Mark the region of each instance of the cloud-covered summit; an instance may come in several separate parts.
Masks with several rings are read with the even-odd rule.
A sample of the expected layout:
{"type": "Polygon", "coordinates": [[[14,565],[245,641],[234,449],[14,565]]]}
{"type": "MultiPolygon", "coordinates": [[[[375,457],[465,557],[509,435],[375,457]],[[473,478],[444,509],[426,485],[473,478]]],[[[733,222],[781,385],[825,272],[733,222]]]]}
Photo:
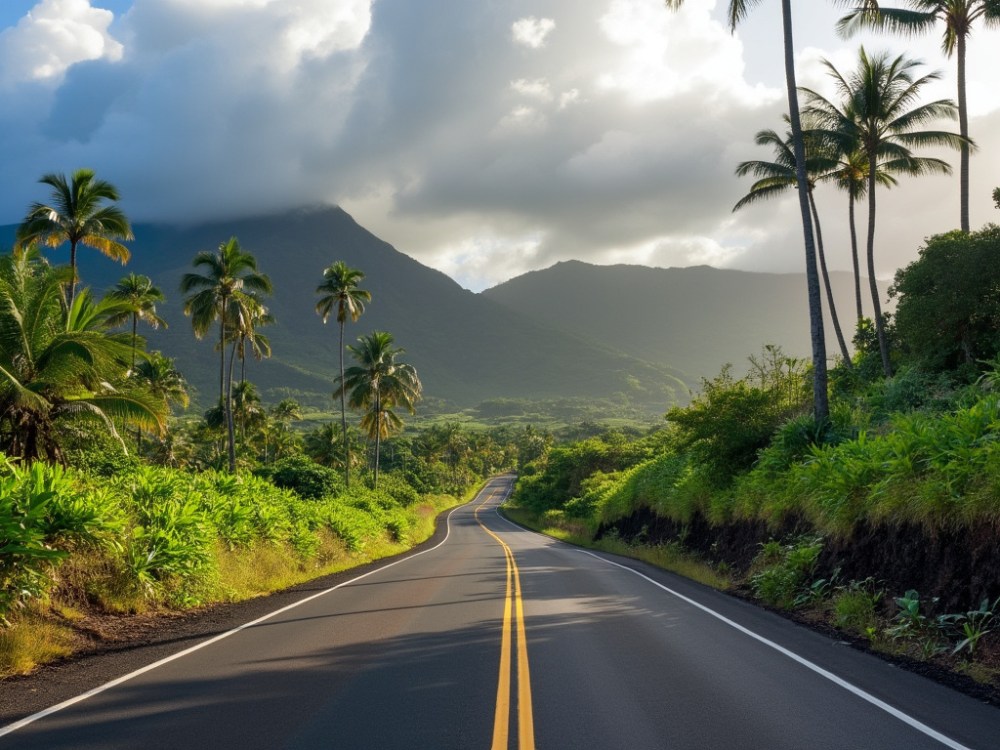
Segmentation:
{"type": "MultiPolygon", "coordinates": [[[[663,265],[709,264],[791,271],[801,267],[794,206],[780,202],[731,215],[730,208],[748,187],[731,175],[737,161],[762,157],[751,143],[754,131],[781,125],[782,80],[751,81],[745,70],[756,24],[744,36],[730,34],[712,0],[688,0],[682,12],[668,13],[657,0],[508,0],[502,4],[450,0],[141,0],[115,17],[97,0],[42,0],[17,25],[0,32],[1,88],[8,104],[0,115],[6,179],[0,190],[0,220],[17,221],[28,203],[45,195],[35,181],[42,173],[90,166],[121,188],[125,208],[135,219],[182,221],[245,215],[321,202],[339,203],[372,231],[475,289],[564,258],[663,265]]],[[[884,230],[901,244],[896,257],[885,251],[885,272],[912,256],[921,237],[952,225],[951,182],[930,180],[897,191],[928,225],[915,228],[909,219],[884,230]]],[[[973,164],[974,190],[986,184],[989,155],[998,151],[995,109],[972,122],[981,150],[973,164]]],[[[801,54],[807,82],[810,60],[852,49],[855,43],[801,54]]],[[[988,192],[973,208],[973,222],[990,219],[988,192]]],[[[830,193],[828,213],[840,212],[839,195],[830,193]]]]}

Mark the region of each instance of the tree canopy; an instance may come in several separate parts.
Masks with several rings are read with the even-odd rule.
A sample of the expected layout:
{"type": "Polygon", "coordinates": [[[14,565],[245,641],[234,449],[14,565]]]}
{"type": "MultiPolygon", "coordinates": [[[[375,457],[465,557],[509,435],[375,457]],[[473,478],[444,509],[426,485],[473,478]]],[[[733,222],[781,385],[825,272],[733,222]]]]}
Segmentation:
{"type": "Polygon", "coordinates": [[[976,365],[977,361],[990,359],[1000,354],[1000,262],[1000,226],[988,225],[981,230],[970,233],[955,231],[931,237],[920,251],[918,259],[897,272],[890,295],[899,298],[895,318],[897,333],[908,354],[922,367],[932,370],[943,370],[976,365]]]}

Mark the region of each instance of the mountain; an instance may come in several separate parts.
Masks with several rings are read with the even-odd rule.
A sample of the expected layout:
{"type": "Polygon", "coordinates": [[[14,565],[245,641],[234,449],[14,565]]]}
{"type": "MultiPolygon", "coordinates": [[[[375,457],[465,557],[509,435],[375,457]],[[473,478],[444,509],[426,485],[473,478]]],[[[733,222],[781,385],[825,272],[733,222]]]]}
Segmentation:
{"type": "MultiPolygon", "coordinates": [[[[170,324],[167,330],[142,329],[151,347],[176,358],[178,367],[197,389],[201,408],[211,403],[218,393],[218,354],[213,350],[214,334],[198,342],[184,313],[178,282],[198,250],[214,250],[232,235],[257,258],[260,271],[271,276],[275,292],[268,305],[277,322],[263,331],[272,342],[273,358],[260,362],[247,362],[247,377],[259,386],[267,402],[291,395],[311,405],[331,407],[332,382],[338,368],[336,322],[324,326],[315,312],[315,290],[327,265],[338,259],[366,272],[363,286],[374,298],[357,324],[348,324],[345,336],[348,343],[373,330],[388,330],[406,351],[403,359],[417,367],[426,394],[462,407],[495,398],[608,398],[620,394],[652,411],[662,411],[688,391],[676,372],[569,333],[555,331],[542,321],[464,289],[444,274],[426,267],[360,227],[346,212],[336,208],[318,208],[256,218],[216,222],[190,227],[136,224],[131,259],[126,269],[83,247],[77,257],[83,284],[106,290],[128,271],[150,276],[168,298],[157,310],[170,324]]],[[[9,247],[15,227],[0,227],[0,243],[9,247]]],[[[68,262],[68,248],[48,253],[53,262],[68,262]]]]}
{"type": "MultiPolygon", "coordinates": [[[[735,372],[744,372],[748,355],[759,353],[764,344],[779,344],[788,355],[811,358],[805,274],[770,274],[721,269],[704,266],[685,268],[654,268],[627,265],[599,266],[569,260],[540,271],[529,272],[481,293],[484,297],[578,336],[610,345],[632,355],[656,363],[667,363],[694,377],[713,377],[725,363],[733,363],[735,372]]],[[[849,343],[854,331],[854,299],[853,274],[835,271],[830,277],[844,335],[849,343]]],[[[840,352],[830,323],[826,327],[827,352],[831,357],[840,352]]],[[[870,316],[871,302],[868,298],[864,312],[870,316]]],[[[869,288],[864,280],[863,295],[869,288]]]]}

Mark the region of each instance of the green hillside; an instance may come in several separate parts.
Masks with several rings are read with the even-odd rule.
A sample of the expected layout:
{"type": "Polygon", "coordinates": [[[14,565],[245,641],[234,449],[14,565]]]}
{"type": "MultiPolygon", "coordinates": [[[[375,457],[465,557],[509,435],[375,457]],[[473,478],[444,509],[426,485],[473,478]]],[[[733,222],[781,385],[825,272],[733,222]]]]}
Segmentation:
{"type": "MultiPolygon", "coordinates": [[[[597,266],[570,260],[540,271],[530,272],[483,292],[482,296],[574,334],[599,342],[610,343],[627,353],[653,362],[666,363],[696,377],[715,375],[727,361],[740,370],[749,354],[760,351],[763,344],[779,344],[791,356],[810,357],[806,287],[803,275],[755,273],[703,266],[667,269],[625,265],[597,266]]],[[[854,298],[852,274],[835,272],[831,276],[844,335],[849,339],[853,333],[854,298]]],[[[838,350],[832,326],[827,325],[827,351],[832,357],[838,350]]],[[[864,309],[870,315],[870,298],[864,309]]]]}
{"type": "MultiPolygon", "coordinates": [[[[199,406],[207,406],[217,391],[218,359],[210,341],[196,341],[183,311],[178,282],[198,250],[213,249],[234,234],[258,260],[260,270],[270,275],[276,291],[269,305],[278,322],[266,330],[275,352],[270,361],[248,363],[248,377],[258,384],[268,401],[290,394],[309,404],[328,405],[336,364],[336,325],[324,326],[314,311],[315,291],[326,266],[339,259],[366,272],[363,287],[371,291],[374,299],[359,322],[348,327],[348,341],[376,329],[391,331],[421,375],[427,396],[444,399],[456,406],[471,406],[490,398],[614,398],[621,395],[652,413],[662,413],[672,402],[687,395],[687,384],[678,379],[677,373],[570,334],[556,332],[540,319],[514,311],[490,299],[463,289],[446,275],[426,267],[369,233],[339,208],[320,208],[258,218],[216,222],[192,227],[136,225],[131,260],[126,269],[86,249],[79,256],[83,283],[105,289],[128,271],[149,275],[169,298],[159,311],[169,324],[169,330],[146,331],[151,346],[177,358],[180,369],[199,391],[199,406]]],[[[54,262],[66,262],[68,250],[49,253],[54,262]]],[[[14,227],[4,227],[0,240],[8,246],[14,227]]]]}

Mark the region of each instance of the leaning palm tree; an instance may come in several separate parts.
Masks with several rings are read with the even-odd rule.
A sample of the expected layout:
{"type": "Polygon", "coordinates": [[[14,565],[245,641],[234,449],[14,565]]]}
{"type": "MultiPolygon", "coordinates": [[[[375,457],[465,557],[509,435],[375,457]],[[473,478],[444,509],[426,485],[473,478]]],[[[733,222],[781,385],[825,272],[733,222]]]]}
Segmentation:
{"type": "Polygon", "coordinates": [[[62,291],[71,278],[70,268],[53,268],[43,262],[35,249],[23,247],[13,254],[0,258],[0,451],[29,460],[43,459],[65,463],[62,422],[67,419],[89,419],[101,425],[125,447],[115,427],[115,420],[127,421],[147,429],[163,430],[167,409],[124,376],[130,354],[127,334],[110,332],[109,320],[122,311],[118,304],[108,300],[96,301],[87,289],[76,295],[72,306],[66,311],[62,291]]]}
{"type": "MultiPolygon", "coordinates": [[[[783,194],[797,185],[794,153],[790,133],[784,139],[772,129],[758,131],[755,137],[755,144],[762,146],[772,146],[775,157],[775,161],[753,160],[741,162],[736,169],[737,176],[751,175],[758,178],[751,186],[747,194],[733,206],[734,212],[754,202],[783,194]]],[[[814,224],[819,262],[828,302],[831,319],[841,352],[842,359],[846,367],[851,367],[850,355],[840,325],[827,266],[819,216],[814,196],[816,181],[826,176],[836,165],[836,161],[830,149],[818,138],[806,138],[806,168],[808,179],[808,194],[812,219],[814,224]]]]}
{"type": "Polygon", "coordinates": [[[130,223],[123,212],[116,205],[106,205],[104,201],[119,201],[119,192],[111,183],[96,179],[93,170],[81,168],[72,174],[69,182],[61,174],[46,174],[38,181],[52,187],[51,204],[35,203],[30,206],[27,216],[17,230],[17,243],[20,247],[37,241],[55,249],[66,242],[70,243],[70,267],[72,272],[69,282],[68,306],[72,307],[77,281],[77,245],[90,247],[123,264],[129,260],[130,252],[121,242],[133,239],[130,223]]]}
{"type": "MultiPolygon", "coordinates": [[[[187,273],[182,278],[180,288],[182,293],[191,295],[185,299],[184,313],[192,317],[192,325],[197,338],[202,338],[215,323],[219,323],[220,375],[220,399],[227,424],[228,436],[229,470],[235,472],[235,437],[231,409],[231,388],[226,386],[226,357],[227,329],[231,324],[234,309],[246,308],[254,298],[252,294],[269,294],[273,288],[267,275],[258,273],[256,260],[252,254],[244,252],[235,236],[220,245],[216,252],[201,251],[194,257],[193,266],[206,269],[203,274],[187,273]]],[[[230,365],[230,386],[232,381],[230,365]]]]}
{"type": "Polygon", "coordinates": [[[855,9],[839,21],[838,29],[845,37],[863,29],[875,29],[910,35],[924,33],[939,21],[945,24],[941,50],[949,57],[955,56],[957,65],[957,103],[960,135],[963,139],[960,149],[960,229],[966,232],[970,232],[969,195],[970,151],[972,147],[969,135],[966,81],[966,46],[974,23],[981,21],[986,26],[1000,26],[1000,3],[995,0],[906,0],[910,8],[883,8],[874,0],[866,0],[865,4],[855,9]]]}
{"type": "MultiPolygon", "coordinates": [[[[829,417],[828,383],[825,336],[822,315],[822,303],[814,237],[808,195],[808,185],[805,162],[805,147],[800,118],[794,60],[794,48],[792,31],[791,0],[781,0],[783,37],[783,50],[789,118],[795,162],[800,215],[803,232],[812,353],[813,375],[813,410],[816,423],[825,424],[829,417]]],[[[745,18],[751,7],[759,4],[760,0],[730,0],[728,10],[729,26],[733,31],[741,20],[745,18]]],[[[676,9],[683,5],[683,0],[665,0],[666,7],[676,9]]]]}
{"type": "Polygon", "coordinates": [[[227,340],[231,341],[233,349],[230,367],[237,357],[241,363],[240,382],[246,382],[246,358],[248,353],[258,362],[273,355],[269,338],[258,329],[274,323],[275,318],[261,301],[257,295],[249,294],[238,298],[231,308],[231,314],[227,322],[227,340]]]}
{"type": "MultiPolygon", "coordinates": [[[[371,293],[357,287],[365,275],[360,270],[351,268],[343,261],[337,261],[324,270],[324,280],[315,290],[321,296],[315,306],[325,325],[333,309],[336,309],[336,319],[339,325],[339,349],[340,381],[344,381],[344,332],[347,319],[356,322],[363,313],[367,302],[371,301],[371,293]]],[[[346,452],[351,449],[347,436],[347,428],[345,394],[341,390],[341,406],[343,446],[346,452]]],[[[345,486],[350,489],[350,453],[344,456],[345,486]]]]}
{"type": "Polygon", "coordinates": [[[945,131],[917,129],[922,125],[943,118],[954,118],[956,108],[952,101],[945,99],[917,105],[922,87],[941,77],[935,72],[916,77],[914,71],[921,63],[901,55],[892,59],[885,53],[870,58],[862,46],[859,52],[858,68],[846,78],[828,61],[823,62],[836,84],[843,103],[839,107],[812,90],[803,88],[809,103],[806,112],[832,138],[855,144],[867,159],[867,183],[868,210],[867,255],[869,280],[874,312],[874,319],[885,376],[890,378],[892,370],[875,273],[874,248],[876,221],[876,189],[880,165],[893,164],[891,171],[913,175],[932,173],[950,173],[950,166],[941,159],[915,156],[910,148],[929,146],[959,147],[963,139],[960,135],[945,131]]]}
{"type": "Polygon", "coordinates": [[[155,286],[149,277],[132,273],[122,278],[108,294],[108,298],[121,303],[126,309],[119,318],[112,319],[111,324],[117,326],[130,320],[132,328],[132,354],[131,367],[135,369],[137,332],[137,326],[140,319],[155,329],[161,327],[168,328],[167,323],[156,313],[156,302],[163,302],[165,298],[161,290],[155,286]]]}
{"type": "Polygon", "coordinates": [[[396,412],[395,407],[405,407],[410,413],[414,413],[414,406],[421,396],[422,386],[415,370],[411,365],[395,361],[404,349],[393,347],[393,336],[386,332],[375,331],[368,336],[358,338],[358,345],[347,347],[358,364],[346,369],[344,380],[338,379],[336,394],[347,393],[347,399],[351,407],[362,410],[361,427],[374,443],[374,487],[378,484],[381,439],[401,430],[403,424],[396,412]]]}

